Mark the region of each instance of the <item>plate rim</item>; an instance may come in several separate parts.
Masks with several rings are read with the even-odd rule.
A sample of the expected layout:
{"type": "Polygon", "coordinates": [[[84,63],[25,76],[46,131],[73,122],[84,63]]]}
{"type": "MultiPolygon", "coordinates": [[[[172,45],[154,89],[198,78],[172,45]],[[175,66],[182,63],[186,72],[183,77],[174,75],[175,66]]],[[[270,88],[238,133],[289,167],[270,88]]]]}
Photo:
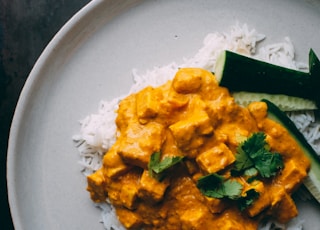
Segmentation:
{"type": "Polygon", "coordinates": [[[8,140],[6,168],[7,193],[11,217],[15,229],[23,229],[23,225],[17,205],[17,198],[16,200],[17,193],[15,185],[16,172],[15,171],[15,163],[17,155],[16,152],[16,140],[18,139],[19,129],[23,120],[22,117],[25,112],[27,104],[31,95],[33,86],[34,86],[36,81],[41,77],[40,72],[54,53],[56,48],[60,46],[64,39],[72,30],[76,28],[81,21],[92,12],[105,2],[104,0],[92,0],[75,13],[58,31],[53,37],[44,49],[38,58],[30,72],[21,91],[15,108],[13,117],[11,122],[8,140]]]}
{"type": "MultiPolygon", "coordinates": [[[[39,57],[31,71],[20,94],[15,110],[10,129],[8,144],[7,159],[7,182],[9,206],[14,225],[16,229],[23,229],[23,224],[20,216],[20,212],[17,208],[16,203],[17,205],[16,198],[18,193],[15,186],[15,182],[16,174],[15,170],[17,154],[16,151],[16,141],[18,138],[20,126],[23,121],[23,115],[26,111],[26,106],[31,96],[32,90],[34,88],[34,84],[41,78],[41,72],[48,61],[54,54],[55,49],[60,46],[66,36],[82,22],[85,18],[102,5],[106,3],[106,0],[92,0],[67,21],[56,34],[48,44],[39,57]]],[[[136,2],[139,0],[134,0],[131,2],[136,2]]]]}

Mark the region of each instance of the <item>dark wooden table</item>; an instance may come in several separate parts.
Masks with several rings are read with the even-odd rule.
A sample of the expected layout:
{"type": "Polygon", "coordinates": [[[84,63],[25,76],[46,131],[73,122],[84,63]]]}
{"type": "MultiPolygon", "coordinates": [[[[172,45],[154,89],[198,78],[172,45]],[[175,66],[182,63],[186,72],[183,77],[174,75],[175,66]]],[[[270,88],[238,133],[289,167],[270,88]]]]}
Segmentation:
{"type": "Polygon", "coordinates": [[[5,0],[0,0],[0,136],[0,170],[1,186],[0,190],[1,194],[1,220],[0,229],[14,229],[8,205],[6,179],[6,162],[8,139],[11,122],[19,95],[26,80],[33,66],[45,47],[59,30],[73,15],[91,0],[21,0],[17,1],[5,0]]]}

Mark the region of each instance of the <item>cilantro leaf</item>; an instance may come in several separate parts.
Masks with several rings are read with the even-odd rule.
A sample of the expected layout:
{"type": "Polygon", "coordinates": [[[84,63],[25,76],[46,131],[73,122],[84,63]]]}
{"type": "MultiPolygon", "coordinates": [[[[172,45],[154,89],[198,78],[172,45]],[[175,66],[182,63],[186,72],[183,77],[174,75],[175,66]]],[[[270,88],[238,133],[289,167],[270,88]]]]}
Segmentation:
{"type": "Polygon", "coordinates": [[[225,195],[227,197],[230,199],[234,200],[238,199],[241,194],[243,187],[240,183],[235,180],[230,179],[228,180],[227,180],[223,183],[225,195]]]}
{"type": "Polygon", "coordinates": [[[247,176],[247,181],[248,183],[252,183],[254,181],[258,179],[259,172],[255,167],[251,167],[253,168],[246,169],[243,174],[246,178],[247,176]]]}
{"type": "MultiPolygon", "coordinates": [[[[237,149],[236,159],[232,169],[231,167],[231,176],[244,176],[247,178],[247,182],[250,183],[260,178],[269,178],[276,175],[278,171],[284,167],[284,165],[281,154],[277,153],[273,153],[269,150],[271,149],[266,140],[266,134],[262,132],[253,133],[253,134],[239,145],[237,149]]],[[[235,201],[238,205],[241,211],[245,209],[253,203],[260,195],[255,189],[250,189],[243,194],[243,185],[234,179],[227,179],[217,174],[213,173],[202,177],[197,181],[197,186],[199,189],[205,196],[222,199],[222,198],[235,201]]]]}
{"type": "Polygon", "coordinates": [[[150,160],[148,164],[149,174],[155,178],[159,180],[160,180],[164,177],[163,173],[168,169],[172,167],[182,161],[184,157],[182,156],[165,157],[162,161],[160,161],[161,157],[161,153],[159,152],[155,152],[150,156],[150,160]]]}
{"type": "Polygon", "coordinates": [[[240,183],[235,180],[230,180],[232,179],[225,180],[224,177],[214,173],[206,175],[198,179],[197,186],[204,195],[209,197],[218,198],[228,198],[234,200],[240,197],[243,187],[240,183]]]}
{"type": "Polygon", "coordinates": [[[224,192],[220,192],[224,189],[222,189],[223,177],[217,174],[213,173],[199,178],[197,182],[197,186],[204,195],[209,197],[218,198],[223,198],[224,196],[224,192]]]}
{"type": "Polygon", "coordinates": [[[158,163],[159,165],[161,154],[160,152],[154,152],[150,157],[150,162],[149,160],[148,166],[149,170],[153,170],[151,169],[154,168],[158,163]]]}
{"type": "Polygon", "coordinates": [[[244,175],[249,177],[256,176],[257,176],[259,172],[258,171],[256,168],[252,167],[250,168],[249,168],[244,171],[244,175]]]}
{"type": "Polygon", "coordinates": [[[245,141],[241,144],[241,148],[251,157],[253,157],[253,155],[261,149],[265,148],[265,147],[267,144],[265,140],[266,136],[263,132],[257,132],[252,135],[245,141]]]}
{"type": "Polygon", "coordinates": [[[246,191],[245,196],[241,196],[243,197],[239,198],[238,203],[239,209],[242,211],[246,209],[248,207],[253,204],[254,201],[258,198],[260,194],[254,189],[249,189],[251,190],[246,191]]]}
{"type": "Polygon", "coordinates": [[[154,164],[152,168],[152,170],[156,173],[160,173],[171,167],[176,164],[182,161],[183,157],[179,156],[176,156],[172,157],[165,157],[162,161],[157,164],[154,164]]]}
{"type": "Polygon", "coordinates": [[[257,170],[258,170],[262,177],[266,178],[270,178],[271,176],[275,176],[278,171],[284,167],[284,166],[281,155],[277,153],[272,153],[265,151],[261,151],[260,155],[258,155],[255,159],[255,166],[257,170]]]}
{"type": "Polygon", "coordinates": [[[238,146],[237,150],[236,159],[234,166],[231,172],[233,176],[241,175],[241,173],[250,168],[254,167],[258,170],[260,175],[265,178],[270,178],[271,176],[275,176],[278,171],[284,167],[281,155],[277,153],[270,152],[270,147],[266,141],[266,135],[262,132],[258,132],[251,135],[248,139],[238,146]]]}
{"type": "Polygon", "coordinates": [[[242,211],[252,204],[259,196],[259,193],[255,189],[251,189],[247,191],[244,195],[242,195],[243,185],[236,180],[230,179],[225,180],[224,177],[214,173],[201,177],[197,182],[197,186],[204,195],[209,197],[221,199],[224,198],[235,201],[241,211],[242,211]]]}
{"type": "Polygon", "coordinates": [[[236,159],[234,166],[234,170],[240,172],[244,170],[253,166],[254,164],[251,159],[247,156],[246,152],[240,147],[237,150],[237,154],[235,155],[236,159]]]}

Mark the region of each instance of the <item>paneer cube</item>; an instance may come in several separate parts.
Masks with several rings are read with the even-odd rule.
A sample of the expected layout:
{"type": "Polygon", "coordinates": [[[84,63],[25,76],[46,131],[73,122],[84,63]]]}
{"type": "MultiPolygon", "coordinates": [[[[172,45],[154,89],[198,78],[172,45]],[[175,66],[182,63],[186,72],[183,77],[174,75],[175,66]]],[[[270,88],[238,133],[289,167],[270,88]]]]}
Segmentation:
{"type": "Polygon", "coordinates": [[[170,108],[173,109],[179,109],[187,105],[189,101],[189,97],[188,96],[183,94],[179,94],[174,91],[170,91],[168,97],[167,96],[167,101],[170,105],[170,108]]]}
{"type": "Polygon", "coordinates": [[[231,218],[233,217],[231,216],[235,214],[227,215],[229,214],[225,214],[219,221],[215,227],[215,229],[232,230],[240,230],[253,229],[248,226],[244,226],[240,221],[239,223],[235,217],[231,218]]]}
{"type": "Polygon", "coordinates": [[[87,177],[87,184],[88,182],[87,191],[91,192],[90,193],[91,199],[96,202],[102,202],[106,200],[107,194],[107,193],[104,188],[104,179],[102,171],[102,169],[98,170],[94,173],[88,176],[87,177]]]}
{"type": "Polygon", "coordinates": [[[208,197],[206,195],[205,200],[206,198],[206,204],[209,209],[211,213],[215,214],[222,213],[227,207],[227,203],[225,202],[221,199],[214,198],[208,197]]]}
{"type": "Polygon", "coordinates": [[[196,159],[197,162],[201,169],[207,172],[208,173],[214,173],[219,171],[223,169],[227,166],[231,164],[235,161],[235,157],[234,155],[228,147],[223,143],[220,144],[200,154],[196,159]]]}
{"type": "Polygon", "coordinates": [[[117,214],[120,221],[125,227],[127,229],[139,229],[143,222],[141,216],[136,213],[127,209],[123,208],[118,208],[117,210],[117,214]]]}
{"type": "Polygon", "coordinates": [[[191,141],[192,138],[195,133],[195,128],[197,127],[193,124],[188,121],[190,120],[182,120],[175,123],[170,126],[169,127],[177,143],[178,147],[183,148],[187,147],[191,141]]]}
{"type": "Polygon", "coordinates": [[[198,171],[198,167],[196,163],[192,160],[185,160],[185,163],[184,161],[187,170],[190,175],[196,174],[195,173],[198,171]]]}
{"type": "Polygon", "coordinates": [[[121,100],[119,104],[119,107],[117,111],[117,116],[115,121],[117,127],[120,132],[124,131],[127,127],[130,121],[135,118],[136,114],[136,95],[132,94],[127,97],[121,100]]]}
{"type": "MultiPolygon", "coordinates": [[[[228,121],[229,120],[234,119],[237,117],[233,115],[235,114],[237,110],[237,105],[234,101],[234,99],[228,96],[229,93],[226,89],[225,94],[221,95],[215,100],[210,101],[206,101],[206,110],[213,121],[217,121],[219,122],[222,120],[228,121]]],[[[219,93],[220,95],[220,91],[218,91],[219,93]]]]}
{"type": "Polygon", "coordinates": [[[114,178],[119,176],[131,169],[131,166],[127,164],[124,163],[122,159],[118,154],[116,145],[113,145],[105,155],[103,159],[104,173],[105,176],[110,178],[114,178]]]}
{"type": "Polygon", "coordinates": [[[154,122],[150,122],[144,125],[133,123],[129,125],[128,129],[125,134],[124,138],[122,138],[118,149],[118,153],[124,161],[129,164],[141,167],[146,169],[152,153],[156,152],[160,150],[162,145],[165,140],[165,134],[163,126],[161,124],[154,122]]]}
{"type": "Polygon", "coordinates": [[[283,170],[279,179],[284,186],[287,192],[290,193],[294,191],[302,182],[303,180],[307,175],[307,173],[304,168],[299,166],[299,162],[295,162],[294,160],[290,160],[285,164],[285,168],[283,170]]]}
{"type": "Polygon", "coordinates": [[[110,201],[111,202],[116,205],[122,205],[121,201],[120,203],[119,195],[119,191],[117,190],[112,190],[108,191],[108,198],[110,201]]]}
{"type": "Polygon", "coordinates": [[[182,229],[203,229],[203,227],[207,218],[208,211],[207,210],[199,209],[187,209],[189,210],[185,210],[185,211],[180,218],[182,225],[182,229]]]}
{"type": "Polygon", "coordinates": [[[121,188],[120,197],[121,202],[126,208],[130,209],[134,209],[136,204],[136,202],[138,195],[138,189],[136,185],[134,184],[126,184],[121,188]]]}
{"type": "Polygon", "coordinates": [[[248,109],[252,116],[258,121],[259,121],[263,119],[267,116],[267,104],[263,102],[253,102],[248,105],[248,109]]]}
{"type": "Polygon", "coordinates": [[[211,121],[208,115],[204,110],[201,110],[197,112],[194,112],[192,117],[189,119],[195,123],[196,129],[197,134],[202,135],[208,135],[212,133],[213,132],[213,128],[211,124],[211,121]]]}
{"type": "Polygon", "coordinates": [[[246,210],[246,211],[250,217],[254,217],[256,216],[271,206],[271,203],[272,195],[270,191],[259,192],[258,190],[259,194],[259,196],[254,202],[254,204],[249,206],[246,210]]]}
{"type": "Polygon", "coordinates": [[[137,114],[139,119],[143,124],[145,119],[152,118],[156,116],[158,112],[159,109],[160,91],[150,86],[145,88],[137,94],[136,104],[137,108],[137,114]]]}
{"type": "Polygon", "coordinates": [[[144,171],[140,179],[140,184],[138,192],[139,197],[144,200],[151,203],[155,203],[161,201],[169,184],[169,180],[165,179],[161,182],[154,178],[150,176],[148,170],[144,170],[144,171]]]}
{"type": "Polygon", "coordinates": [[[211,124],[210,120],[206,112],[202,110],[198,111],[195,111],[186,119],[177,122],[173,124],[169,127],[176,141],[178,146],[182,149],[187,149],[198,148],[203,144],[203,140],[201,140],[202,136],[211,134],[213,132],[213,128],[211,124]]]}
{"type": "Polygon", "coordinates": [[[201,88],[202,82],[202,77],[204,74],[204,70],[196,68],[181,68],[176,74],[173,80],[172,84],[175,91],[182,94],[195,93],[201,88]]]}
{"type": "Polygon", "coordinates": [[[273,214],[274,218],[281,223],[286,223],[290,220],[298,215],[298,211],[296,206],[293,200],[289,194],[283,189],[282,190],[280,189],[275,197],[275,198],[272,203],[273,208],[272,206],[273,214]]]}
{"type": "Polygon", "coordinates": [[[256,180],[257,181],[253,181],[251,184],[243,183],[244,188],[242,192],[242,197],[247,196],[247,192],[252,189],[256,191],[259,195],[256,199],[252,205],[248,206],[246,210],[249,215],[249,216],[253,217],[257,215],[263,211],[271,205],[271,199],[268,192],[264,190],[266,189],[265,188],[263,182],[256,180]]]}
{"type": "Polygon", "coordinates": [[[129,209],[134,209],[136,205],[136,202],[138,194],[138,188],[136,185],[136,184],[131,183],[129,184],[124,184],[122,188],[121,189],[120,194],[120,198],[122,205],[129,209]]]}
{"type": "Polygon", "coordinates": [[[162,158],[176,156],[183,155],[183,154],[179,148],[177,146],[174,138],[170,130],[167,129],[165,132],[166,133],[165,140],[162,146],[161,147],[161,154],[162,158]]]}

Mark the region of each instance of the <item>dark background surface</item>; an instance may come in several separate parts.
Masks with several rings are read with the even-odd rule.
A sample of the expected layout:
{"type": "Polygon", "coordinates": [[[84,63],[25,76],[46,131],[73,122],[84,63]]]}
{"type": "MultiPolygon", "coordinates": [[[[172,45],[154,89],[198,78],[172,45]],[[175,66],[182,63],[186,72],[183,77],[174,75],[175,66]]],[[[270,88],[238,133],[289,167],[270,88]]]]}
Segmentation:
{"type": "Polygon", "coordinates": [[[73,15],[91,0],[0,0],[0,136],[0,178],[1,216],[0,229],[14,229],[11,218],[7,197],[6,174],[6,159],[9,131],[14,111],[19,95],[28,76],[33,66],[43,50],[53,37],[59,30],[73,15]]]}

